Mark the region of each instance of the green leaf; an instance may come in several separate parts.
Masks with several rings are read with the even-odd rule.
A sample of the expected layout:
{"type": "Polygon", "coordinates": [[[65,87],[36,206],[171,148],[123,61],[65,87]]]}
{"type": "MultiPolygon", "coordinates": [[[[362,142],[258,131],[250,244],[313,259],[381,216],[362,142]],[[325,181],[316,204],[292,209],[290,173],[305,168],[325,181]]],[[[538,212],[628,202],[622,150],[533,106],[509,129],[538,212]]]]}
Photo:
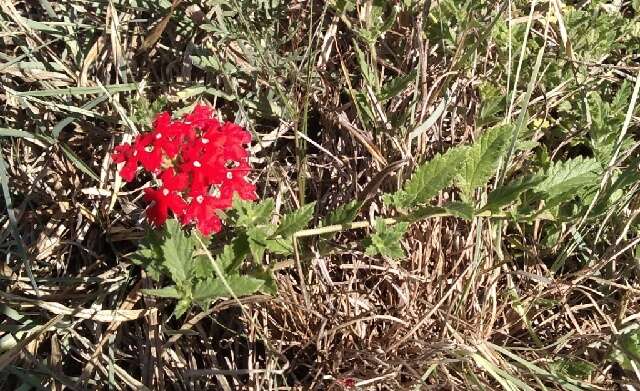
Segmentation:
{"type": "Polygon", "coordinates": [[[246,230],[248,240],[249,248],[254,261],[254,262],[259,263],[262,261],[265,251],[269,245],[268,240],[268,234],[260,227],[253,227],[246,230]]]}
{"type": "Polygon", "coordinates": [[[375,231],[370,237],[365,240],[366,247],[365,252],[371,256],[379,254],[391,258],[401,258],[405,256],[404,251],[400,245],[400,241],[408,228],[409,224],[405,222],[398,223],[394,225],[388,225],[381,219],[377,219],[375,223],[375,231]]]}
{"type": "Polygon", "coordinates": [[[312,218],[316,202],[313,202],[305,205],[301,208],[284,216],[274,235],[275,236],[279,235],[283,237],[288,237],[300,230],[305,229],[312,218]]]}
{"type": "Polygon", "coordinates": [[[570,160],[554,162],[547,170],[539,172],[536,177],[543,180],[534,187],[534,191],[543,194],[546,200],[560,202],[565,199],[571,198],[580,190],[589,185],[597,184],[598,178],[598,172],[602,169],[596,159],[588,158],[578,157],[570,160]]]}
{"type": "Polygon", "coordinates": [[[544,179],[540,177],[530,177],[522,177],[495,189],[488,194],[487,202],[481,211],[485,211],[498,212],[502,208],[517,200],[520,195],[527,190],[531,189],[539,184],[544,179]]]}
{"type": "Polygon", "coordinates": [[[145,294],[158,297],[167,298],[180,298],[181,294],[177,291],[176,286],[172,285],[158,289],[144,289],[141,291],[145,294]]]}
{"type": "Polygon", "coordinates": [[[404,90],[405,90],[410,83],[416,79],[417,72],[414,68],[410,73],[400,76],[394,78],[384,85],[381,92],[377,98],[382,102],[396,96],[404,90]]]}
{"type": "Polygon", "coordinates": [[[390,203],[400,208],[411,208],[428,202],[444,188],[450,185],[459,170],[465,156],[467,147],[461,146],[449,150],[444,154],[439,154],[418,168],[411,178],[405,185],[403,190],[384,198],[386,203],[390,203]]]}
{"type": "Polygon", "coordinates": [[[474,209],[473,205],[463,202],[449,202],[442,207],[453,216],[462,218],[466,220],[472,220],[474,216],[474,209]]]}
{"type": "Polygon", "coordinates": [[[242,200],[234,194],[233,207],[236,214],[235,219],[235,225],[240,227],[249,228],[261,225],[268,224],[275,205],[273,198],[267,198],[258,203],[242,200]]]}
{"type": "Polygon", "coordinates": [[[259,289],[259,291],[265,294],[273,295],[277,295],[277,285],[271,270],[258,270],[250,274],[251,277],[264,281],[264,283],[259,289]]]}
{"type": "Polygon", "coordinates": [[[217,278],[207,278],[209,279],[202,280],[196,283],[193,292],[193,296],[194,300],[199,301],[210,301],[217,298],[224,296],[227,292],[227,291],[223,283],[217,278]]]}
{"type": "Polygon", "coordinates": [[[162,263],[167,269],[171,275],[173,281],[177,284],[183,283],[191,278],[191,271],[193,267],[193,261],[192,256],[194,248],[193,240],[185,234],[177,220],[171,219],[166,222],[164,241],[160,246],[162,248],[164,259],[162,263]]]}
{"type": "Polygon", "coordinates": [[[198,255],[194,257],[193,263],[193,267],[192,272],[194,277],[202,279],[209,277],[214,275],[214,271],[212,263],[207,255],[198,255]]]}
{"type": "Polygon", "coordinates": [[[612,351],[610,358],[619,363],[621,367],[632,372],[633,368],[631,361],[635,361],[636,366],[640,366],[640,328],[635,328],[625,332],[619,337],[615,347],[612,351]]]}
{"type": "Polygon", "coordinates": [[[273,239],[268,239],[265,243],[268,250],[273,253],[283,255],[289,255],[293,253],[293,243],[291,238],[284,239],[282,238],[277,238],[273,239]]]}
{"type": "Polygon", "coordinates": [[[177,318],[181,318],[191,306],[191,300],[188,298],[183,298],[179,300],[174,309],[173,315],[177,318]]]}
{"type": "Polygon", "coordinates": [[[322,223],[322,226],[327,226],[344,224],[348,224],[354,221],[357,216],[362,205],[361,201],[354,200],[338,207],[325,218],[322,223]]]}
{"type": "Polygon", "coordinates": [[[504,154],[509,143],[512,131],[512,127],[508,125],[504,125],[492,129],[483,135],[473,144],[468,149],[463,163],[461,167],[460,174],[457,178],[458,185],[462,191],[463,199],[471,200],[474,190],[485,185],[489,179],[493,176],[501,158],[504,154]]]}
{"type": "Polygon", "coordinates": [[[264,280],[248,276],[234,275],[226,276],[226,281],[231,289],[233,296],[228,290],[222,280],[215,278],[204,280],[197,283],[193,293],[194,299],[201,302],[214,300],[221,297],[225,297],[234,296],[239,297],[255,293],[264,285],[264,280]]]}

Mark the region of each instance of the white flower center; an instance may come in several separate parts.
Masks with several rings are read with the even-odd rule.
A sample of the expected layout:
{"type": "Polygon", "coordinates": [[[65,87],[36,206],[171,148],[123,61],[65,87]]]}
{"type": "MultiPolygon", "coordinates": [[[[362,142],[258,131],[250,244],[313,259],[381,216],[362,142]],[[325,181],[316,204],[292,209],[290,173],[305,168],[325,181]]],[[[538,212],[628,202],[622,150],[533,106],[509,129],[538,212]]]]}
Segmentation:
{"type": "Polygon", "coordinates": [[[165,188],[164,188],[162,192],[163,195],[166,196],[169,194],[169,190],[165,188]]]}
{"type": "Polygon", "coordinates": [[[136,157],[138,155],[138,151],[136,150],[133,152],[133,156],[136,157]]]}
{"type": "Polygon", "coordinates": [[[228,179],[232,179],[233,177],[233,173],[229,171],[226,175],[228,179]]]}
{"type": "Polygon", "coordinates": [[[158,141],[160,139],[162,138],[162,134],[161,133],[157,133],[155,137],[158,141]]]}
{"type": "Polygon", "coordinates": [[[196,202],[201,203],[203,202],[204,198],[202,195],[200,195],[196,197],[196,202]]]}
{"type": "Polygon", "coordinates": [[[209,143],[209,139],[205,138],[202,138],[201,141],[203,144],[207,144],[209,143]]]}
{"type": "Polygon", "coordinates": [[[149,153],[153,151],[154,149],[154,147],[150,145],[148,146],[147,146],[143,149],[148,153],[149,153]]]}
{"type": "Polygon", "coordinates": [[[199,168],[202,166],[200,162],[198,161],[194,161],[193,164],[194,167],[199,168]]]}
{"type": "Polygon", "coordinates": [[[211,196],[212,196],[216,198],[220,198],[221,194],[220,190],[217,185],[214,185],[211,190],[210,192],[211,196]]]}

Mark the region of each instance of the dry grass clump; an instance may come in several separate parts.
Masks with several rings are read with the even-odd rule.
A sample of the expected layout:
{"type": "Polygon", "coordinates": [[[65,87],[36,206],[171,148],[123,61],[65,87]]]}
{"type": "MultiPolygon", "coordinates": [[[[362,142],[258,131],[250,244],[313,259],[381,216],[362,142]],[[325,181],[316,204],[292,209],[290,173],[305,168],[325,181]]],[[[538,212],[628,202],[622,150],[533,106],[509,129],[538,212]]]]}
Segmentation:
{"type": "MultiPolygon", "coordinates": [[[[533,86],[524,141],[538,142],[539,150],[518,149],[507,174],[527,171],[530,161],[580,154],[583,128],[564,129],[562,102],[586,102],[586,93],[607,82],[618,88],[624,79],[637,81],[637,59],[611,43],[597,60],[579,58],[583,50],[573,33],[553,11],[553,2],[532,6],[513,2],[466,4],[447,0],[380,3],[375,1],[224,1],[178,2],[134,1],[0,1],[0,173],[5,213],[0,217],[2,260],[0,379],[2,389],[292,389],[570,389],[634,389],[640,386],[640,371],[615,359],[622,335],[635,327],[639,318],[637,184],[632,183],[618,201],[596,218],[553,225],[542,219],[526,222],[483,218],[434,217],[414,223],[401,243],[408,257],[398,260],[367,255],[358,243],[368,229],[346,230],[331,237],[302,237],[302,277],[293,260],[270,255],[266,261],[277,270],[278,295],[216,301],[206,312],[195,307],[182,319],[171,318],[174,302],[141,294],[155,284],[127,258],[144,234],[143,181],[123,185],[109,157],[114,145],[128,140],[147,125],[155,108],[186,112],[197,101],[213,104],[221,115],[244,123],[255,135],[252,158],[261,198],[274,197],[279,214],[316,200],[315,224],[332,210],[354,199],[365,201],[359,220],[393,216],[397,212],[382,203],[381,194],[396,191],[419,164],[457,144],[470,143],[499,120],[516,123],[526,89],[533,86]],[[589,64],[588,76],[576,87],[574,79],[554,80],[557,63],[567,60],[589,64]],[[540,46],[545,56],[540,79],[528,80],[540,46]],[[524,71],[514,74],[525,36],[533,46],[523,55],[524,71]],[[501,91],[487,92],[487,82],[509,80],[501,91]],[[486,109],[493,100],[503,111],[486,109]]],[[[614,166],[636,168],[638,117],[632,116],[626,129],[633,145],[614,166]]],[[[456,190],[441,191],[437,203],[461,199],[456,190]]],[[[629,4],[622,2],[619,17],[638,22],[629,4]]],[[[485,200],[494,182],[476,194],[485,200]]],[[[593,120],[570,117],[572,124],[593,120]]]]}

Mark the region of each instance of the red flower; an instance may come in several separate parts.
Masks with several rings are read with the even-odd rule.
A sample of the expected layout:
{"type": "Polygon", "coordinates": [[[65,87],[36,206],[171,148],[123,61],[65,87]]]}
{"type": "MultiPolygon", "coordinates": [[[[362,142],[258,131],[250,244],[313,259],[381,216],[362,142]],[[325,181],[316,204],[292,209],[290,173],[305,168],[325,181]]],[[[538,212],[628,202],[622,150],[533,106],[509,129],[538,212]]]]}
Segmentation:
{"type": "Polygon", "coordinates": [[[146,188],[145,191],[144,199],[153,203],[146,210],[147,217],[154,226],[158,227],[164,224],[168,217],[169,210],[171,211],[177,216],[181,216],[186,208],[186,204],[179,194],[164,187],[159,189],[146,188]]]}
{"type": "Polygon", "coordinates": [[[113,159],[115,163],[125,163],[119,174],[127,181],[133,181],[139,165],[162,182],[158,189],[146,188],[144,199],[153,203],[147,210],[147,217],[154,226],[162,226],[171,213],[185,225],[194,224],[205,235],[220,231],[223,226],[217,211],[231,208],[234,193],[244,200],[253,200],[257,198],[255,186],[246,180],[250,170],[246,145],[251,141],[251,134],[236,124],[228,122],[222,124],[214,117],[212,109],[207,106],[199,105],[194,108],[193,112],[178,120],[172,120],[170,113],[160,113],[154,121],[152,131],[138,136],[132,144],[124,144],[114,148],[113,159]]]}

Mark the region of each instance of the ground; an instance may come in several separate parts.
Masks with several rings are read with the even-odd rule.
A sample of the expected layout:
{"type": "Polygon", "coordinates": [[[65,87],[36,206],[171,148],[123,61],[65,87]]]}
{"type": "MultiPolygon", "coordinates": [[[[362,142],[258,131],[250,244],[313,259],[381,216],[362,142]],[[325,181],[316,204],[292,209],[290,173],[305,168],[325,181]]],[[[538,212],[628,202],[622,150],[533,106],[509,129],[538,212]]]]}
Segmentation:
{"type": "MultiPolygon", "coordinates": [[[[587,1],[335,0],[319,1],[246,0],[158,1],[134,0],[0,1],[0,183],[2,188],[0,370],[1,389],[363,389],[631,390],[640,387],[640,255],[638,179],[640,61],[640,4],[636,1],[587,1]],[[224,229],[203,243],[190,225],[184,230],[209,267],[224,264],[226,245],[247,239],[253,246],[242,252],[233,276],[211,269],[211,281],[221,281],[226,288],[199,301],[175,277],[176,257],[156,269],[135,257],[148,232],[165,229],[148,225],[143,189],[156,183],[150,174],[125,183],[111,157],[115,147],[150,129],[158,112],[169,111],[177,120],[200,103],[214,108],[217,119],[238,123],[252,134],[249,179],[257,185],[258,205],[228,210],[224,229]],[[227,282],[260,276],[268,283],[245,291],[227,282]],[[177,296],[159,297],[151,289],[173,289],[177,296]]],[[[187,281],[209,281],[194,274],[187,281]]]]}

